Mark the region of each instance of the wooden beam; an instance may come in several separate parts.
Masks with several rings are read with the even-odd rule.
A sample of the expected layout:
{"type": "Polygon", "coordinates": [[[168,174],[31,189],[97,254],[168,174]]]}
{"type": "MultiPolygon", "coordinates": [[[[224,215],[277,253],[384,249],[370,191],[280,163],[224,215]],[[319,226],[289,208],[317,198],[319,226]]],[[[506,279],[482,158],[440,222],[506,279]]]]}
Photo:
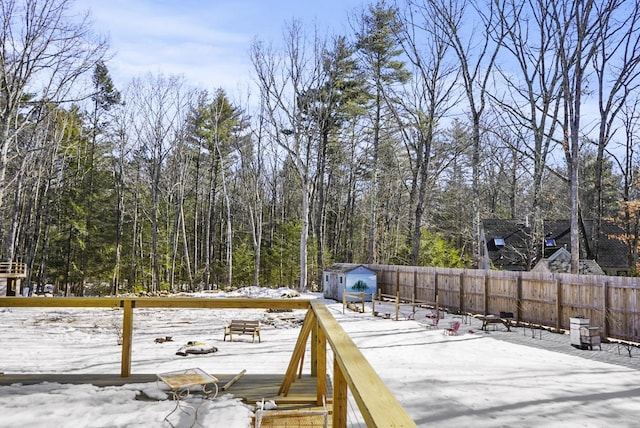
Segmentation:
{"type": "Polygon", "coordinates": [[[135,306],[135,301],[131,300],[121,301],[123,309],[122,347],[121,368],[121,377],[129,377],[131,374],[131,355],[132,347],[133,325],[133,309],[135,306]]]}
{"type": "Polygon", "coordinates": [[[317,321],[316,324],[316,328],[317,332],[316,337],[316,356],[315,360],[316,364],[317,388],[317,392],[316,396],[318,405],[322,404],[324,399],[326,402],[327,392],[327,366],[326,368],[327,360],[327,352],[326,345],[327,347],[326,337],[322,329],[317,327],[317,321]]]}
{"type": "Polygon", "coordinates": [[[290,361],[282,383],[277,395],[287,395],[289,392],[291,384],[294,382],[298,366],[300,365],[305,353],[307,342],[316,319],[314,312],[310,310],[307,313],[300,332],[290,361]]]}
{"type": "Polygon", "coordinates": [[[309,299],[272,299],[258,298],[254,299],[238,298],[226,298],[222,299],[210,298],[180,298],[158,297],[132,298],[117,298],[111,297],[93,298],[81,297],[59,298],[7,297],[0,297],[0,307],[101,307],[114,308],[119,307],[121,302],[135,300],[137,308],[181,308],[224,309],[309,309],[309,299]]]}

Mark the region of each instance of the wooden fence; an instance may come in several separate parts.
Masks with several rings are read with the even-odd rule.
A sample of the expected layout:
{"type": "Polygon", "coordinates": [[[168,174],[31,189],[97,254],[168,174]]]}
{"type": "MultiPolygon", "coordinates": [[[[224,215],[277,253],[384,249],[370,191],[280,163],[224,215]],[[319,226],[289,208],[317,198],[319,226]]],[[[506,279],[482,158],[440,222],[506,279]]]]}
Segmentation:
{"type": "Polygon", "coordinates": [[[559,330],[569,330],[570,317],[589,317],[591,325],[601,326],[603,337],[640,342],[640,279],[627,277],[501,271],[384,265],[366,265],[377,273],[377,286],[380,293],[395,295],[405,301],[435,301],[437,296],[440,306],[455,312],[475,314],[497,314],[502,311],[513,312],[517,322],[546,326],[559,330]]]}

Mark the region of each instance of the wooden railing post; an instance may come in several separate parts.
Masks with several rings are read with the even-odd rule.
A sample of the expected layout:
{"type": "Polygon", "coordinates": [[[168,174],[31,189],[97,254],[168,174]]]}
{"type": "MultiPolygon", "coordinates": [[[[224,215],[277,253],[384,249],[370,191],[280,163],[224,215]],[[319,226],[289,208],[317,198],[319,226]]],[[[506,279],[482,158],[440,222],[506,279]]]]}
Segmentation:
{"type": "Polygon", "coordinates": [[[311,334],[311,373],[310,373],[312,377],[317,377],[318,373],[317,366],[318,368],[318,337],[317,339],[318,333],[318,325],[316,320],[313,327],[311,334]]]}
{"type": "Polygon", "coordinates": [[[333,401],[332,426],[335,428],[342,428],[347,426],[347,381],[340,367],[337,359],[334,359],[333,370],[333,401]]]}
{"type": "Polygon", "coordinates": [[[327,369],[326,365],[327,355],[327,349],[326,336],[323,330],[318,327],[318,323],[316,318],[316,325],[315,330],[317,333],[315,337],[316,339],[316,363],[317,389],[317,405],[323,405],[323,399],[326,399],[327,393],[327,369]]]}
{"type": "Polygon", "coordinates": [[[121,372],[121,377],[129,377],[131,374],[131,356],[132,346],[133,324],[133,309],[135,306],[135,300],[124,300],[120,302],[123,309],[122,343],[121,372]]]}

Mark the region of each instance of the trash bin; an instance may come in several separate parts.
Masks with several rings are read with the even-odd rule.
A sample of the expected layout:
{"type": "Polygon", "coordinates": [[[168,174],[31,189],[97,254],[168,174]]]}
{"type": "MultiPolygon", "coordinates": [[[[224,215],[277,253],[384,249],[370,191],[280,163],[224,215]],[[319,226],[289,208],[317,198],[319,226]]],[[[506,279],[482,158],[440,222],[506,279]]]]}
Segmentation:
{"type": "Polygon", "coordinates": [[[580,327],[589,327],[590,319],[581,317],[572,318],[570,320],[570,341],[571,345],[575,347],[582,348],[580,327]]]}

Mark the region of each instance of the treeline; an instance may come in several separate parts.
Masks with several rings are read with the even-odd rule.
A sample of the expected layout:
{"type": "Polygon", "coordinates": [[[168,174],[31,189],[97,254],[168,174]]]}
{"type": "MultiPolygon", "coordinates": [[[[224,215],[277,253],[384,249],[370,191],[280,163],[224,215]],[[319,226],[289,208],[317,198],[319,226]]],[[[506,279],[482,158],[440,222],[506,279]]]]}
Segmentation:
{"type": "Polygon", "coordinates": [[[107,43],[93,34],[90,21],[72,14],[72,0],[2,0],[2,47],[0,61],[0,233],[2,258],[26,262],[30,275],[25,286],[55,282],[59,288],[81,296],[88,284],[101,285],[104,293],[214,288],[243,285],[314,287],[320,280],[322,269],[334,262],[480,267],[482,218],[527,218],[533,226],[531,253],[539,251],[544,219],[571,218],[573,268],[577,270],[581,219],[613,219],[626,230],[630,264],[637,264],[639,199],[637,141],[640,100],[638,95],[640,3],[636,1],[426,0],[371,4],[345,18],[352,25],[350,34],[324,34],[295,20],[285,24],[285,36],[280,41],[254,41],[250,53],[256,85],[246,100],[231,100],[223,90],[194,88],[179,76],[143,74],[119,89],[109,76],[107,43]]]}

